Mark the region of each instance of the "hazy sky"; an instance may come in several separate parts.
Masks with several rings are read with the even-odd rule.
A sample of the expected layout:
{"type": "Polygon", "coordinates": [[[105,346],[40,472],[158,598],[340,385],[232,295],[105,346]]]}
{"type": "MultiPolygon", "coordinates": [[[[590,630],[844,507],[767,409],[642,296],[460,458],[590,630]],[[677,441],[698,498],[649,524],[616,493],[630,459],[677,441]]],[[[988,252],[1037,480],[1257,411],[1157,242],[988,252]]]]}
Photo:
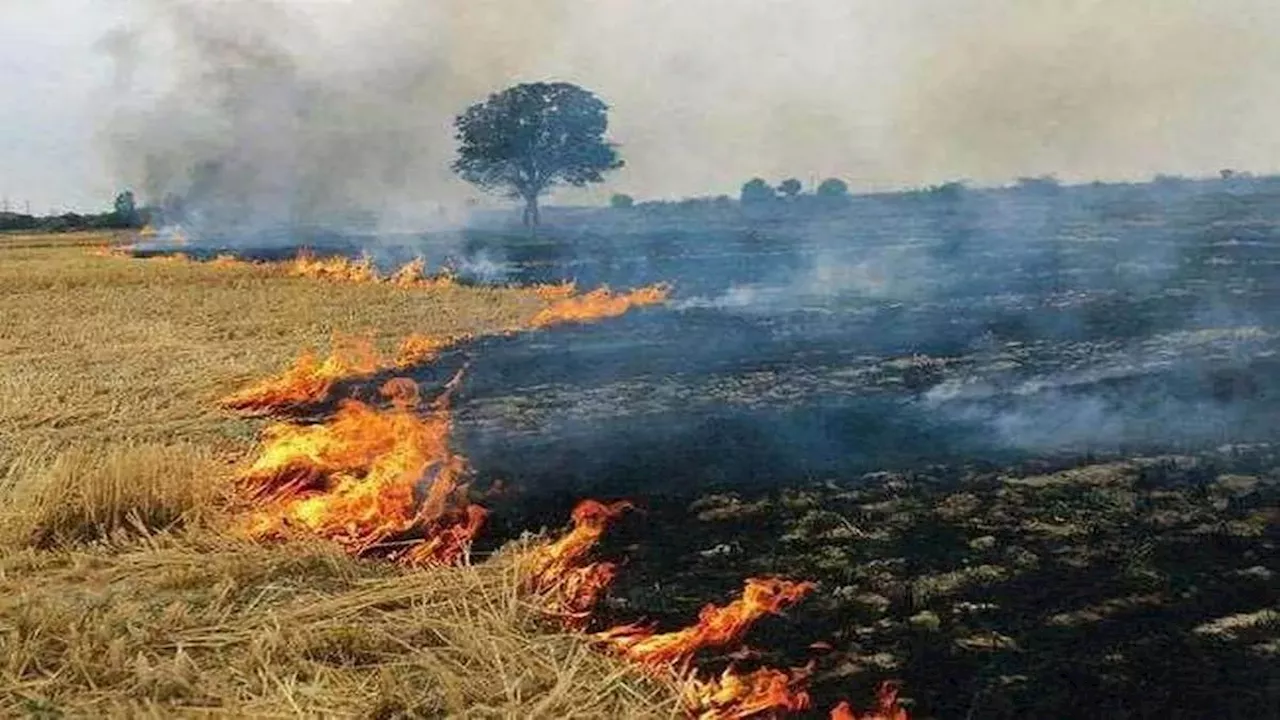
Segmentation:
{"type": "Polygon", "coordinates": [[[0,0],[0,190],[16,207],[105,207],[118,186],[178,189],[198,161],[218,158],[247,190],[303,187],[312,203],[373,189],[403,202],[455,200],[471,192],[450,179],[451,117],[468,104],[515,81],[555,78],[583,84],[612,105],[611,131],[629,165],[594,192],[561,197],[596,201],[621,190],[642,198],[730,193],[749,177],[844,177],[861,190],[958,179],[1000,183],[1021,175],[1055,173],[1065,179],[1146,177],[1157,172],[1209,174],[1223,167],[1280,171],[1280,96],[1274,90],[1280,64],[1280,2],[1261,0],[304,0],[272,3],[248,0],[0,0]]]}

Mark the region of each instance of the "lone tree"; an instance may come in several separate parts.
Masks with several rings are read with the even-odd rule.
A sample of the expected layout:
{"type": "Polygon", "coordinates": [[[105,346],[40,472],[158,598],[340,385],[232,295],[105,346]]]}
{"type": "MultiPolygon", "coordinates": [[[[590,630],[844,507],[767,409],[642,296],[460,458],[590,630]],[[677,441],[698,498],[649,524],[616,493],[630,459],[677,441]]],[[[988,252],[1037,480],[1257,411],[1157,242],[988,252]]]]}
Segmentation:
{"type": "Polygon", "coordinates": [[[452,169],[463,179],[486,190],[504,192],[510,197],[525,200],[522,222],[530,228],[539,224],[538,197],[555,185],[564,184],[579,187],[603,181],[602,172],[623,167],[614,145],[604,140],[607,123],[607,105],[589,91],[572,84],[539,82],[516,85],[470,107],[455,119],[456,137],[460,144],[452,169]]]}
{"type": "Polygon", "coordinates": [[[635,202],[632,196],[625,194],[614,194],[610,200],[611,207],[617,209],[625,209],[633,207],[635,202]]]}
{"type": "Polygon", "coordinates": [[[114,208],[111,219],[115,227],[128,228],[140,225],[140,216],[137,208],[134,193],[130,190],[125,190],[117,195],[114,201],[114,208]]]}

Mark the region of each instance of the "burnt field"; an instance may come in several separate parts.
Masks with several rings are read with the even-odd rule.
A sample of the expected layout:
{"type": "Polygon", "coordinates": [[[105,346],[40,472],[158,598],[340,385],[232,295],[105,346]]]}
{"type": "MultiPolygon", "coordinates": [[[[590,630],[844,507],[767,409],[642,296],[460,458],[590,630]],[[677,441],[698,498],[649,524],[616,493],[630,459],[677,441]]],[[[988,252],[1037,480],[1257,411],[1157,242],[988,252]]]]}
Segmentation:
{"type": "Polygon", "coordinates": [[[483,340],[451,353],[417,379],[440,382],[467,361],[468,376],[456,398],[456,442],[481,479],[503,481],[483,543],[489,549],[529,528],[558,523],[582,496],[631,499],[641,508],[612,530],[601,553],[624,564],[599,625],[648,617],[673,626],[687,623],[704,602],[725,600],[751,575],[774,573],[820,582],[819,590],[795,611],[760,625],[748,640],[772,666],[816,661],[815,708],[870,689],[883,677],[904,679],[913,717],[1276,717],[1280,701],[1280,460],[1274,447],[1280,402],[1280,185],[1272,180],[959,192],[856,198],[843,208],[780,207],[757,210],[719,203],[549,213],[547,230],[536,240],[495,227],[369,242],[352,233],[284,235],[248,243],[202,242],[197,251],[279,258],[303,243],[336,252],[374,251],[388,265],[424,252],[478,282],[578,281],[581,286],[674,283],[672,302],[603,323],[483,340]]]}

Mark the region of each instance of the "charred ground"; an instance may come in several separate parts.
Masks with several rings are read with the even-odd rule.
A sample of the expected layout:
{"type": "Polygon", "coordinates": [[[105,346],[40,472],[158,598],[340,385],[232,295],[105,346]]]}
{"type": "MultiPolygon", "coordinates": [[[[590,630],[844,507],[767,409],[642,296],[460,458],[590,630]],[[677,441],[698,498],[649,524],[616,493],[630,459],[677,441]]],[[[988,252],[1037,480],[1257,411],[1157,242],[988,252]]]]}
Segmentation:
{"type": "MultiPolygon", "coordinates": [[[[674,625],[689,621],[704,602],[731,596],[745,574],[778,573],[820,581],[820,593],[787,618],[762,627],[750,640],[772,664],[819,662],[816,705],[889,676],[904,678],[918,717],[1271,717],[1280,706],[1279,665],[1280,464],[1276,456],[1280,195],[1273,181],[1059,189],[1046,194],[1008,191],[957,198],[906,196],[864,200],[831,215],[669,215],[564,217],[558,245],[539,263],[526,243],[513,245],[511,269],[529,280],[575,277],[621,284],[672,278],[678,290],[673,305],[598,326],[495,341],[472,354],[471,376],[459,399],[459,439],[481,477],[503,479],[512,496],[496,503],[495,538],[562,515],[582,493],[639,499],[642,509],[610,537],[607,553],[625,562],[606,621],[646,616],[674,625]]],[[[507,252],[476,238],[490,256],[507,252]]]]}

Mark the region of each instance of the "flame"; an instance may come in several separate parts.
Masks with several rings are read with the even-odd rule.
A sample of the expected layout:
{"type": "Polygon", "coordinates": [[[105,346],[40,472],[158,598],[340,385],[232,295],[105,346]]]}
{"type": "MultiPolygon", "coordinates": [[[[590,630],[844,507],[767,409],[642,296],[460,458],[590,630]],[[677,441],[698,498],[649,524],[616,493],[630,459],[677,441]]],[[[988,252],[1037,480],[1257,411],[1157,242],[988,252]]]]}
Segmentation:
{"type": "Polygon", "coordinates": [[[209,265],[216,268],[227,268],[252,267],[256,263],[249,262],[229,253],[220,253],[209,261],[209,265]]]}
{"type": "Polygon", "coordinates": [[[250,538],[261,539],[283,536],[291,526],[334,541],[358,556],[396,537],[414,535],[421,540],[398,556],[406,564],[453,564],[460,559],[485,520],[485,509],[469,504],[463,479],[468,471],[465,459],[449,450],[451,418],[446,401],[461,374],[453,379],[442,397],[420,415],[416,382],[403,378],[394,379],[381,388],[394,407],[384,411],[354,400],[343,400],[331,422],[306,426],[280,422],[264,431],[263,452],[240,479],[253,496],[266,501],[244,524],[250,538]],[[425,483],[425,496],[418,502],[419,488],[425,483]]]}
{"type": "Polygon", "coordinates": [[[585,558],[597,543],[610,522],[632,507],[631,503],[625,501],[608,504],[593,500],[586,500],[579,503],[572,512],[573,529],[558,540],[534,549],[524,560],[527,576],[524,585],[529,592],[541,596],[548,611],[559,617],[567,627],[579,629],[585,625],[600,596],[612,583],[617,568],[611,563],[582,564],[585,558]]]}
{"type": "Polygon", "coordinates": [[[565,281],[560,283],[535,284],[531,287],[532,291],[541,299],[548,302],[565,299],[574,296],[577,292],[576,282],[570,281],[565,281]]]}
{"type": "Polygon", "coordinates": [[[222,399],[219,403],[224,407],[250,413],[263,413],[282,408],[300,406],[323,401],[338,381],[354,377],[373,374],[383,365],[371,340],[335,336],[331,354],[323,361],[318,360],[314,353],[306,352],[279,376],[267,379],[222,399]]]}
{"type": "Polygon", "coordinates": [[[457,277],[451,270],[444,270],[434,276],[426,276],[426,264],[424,258],[418,257],[396,270],[386,281],[393,285],[405,289],[441,289],[457,286],[457,277]]]}
{"type": "Polygon", "coordinates": [[[808,668],[789,673],[770,668],[762,668],[749,673],[740,673],[730,667],[718,677],[703,681],[692,676],[684,681],[681,691],[682,702],[691,716],[703,720],[738,720],[768,713],[774,715],[785,712],[798,712],[810,708],[810,697],[805,687],[809,673],[808,668]]]}
{"type": "Polygon", "coordinates": [[[881,683],[877,691],[876,709],[865,714],[860,715],[855,712],[847,701],[843,701],[833,708],[830,715],[830,720],[909,720],[909,714],[898,704],[899,685],[895,682],[887,681],[881,683]]]}
{"type": "Polygon", "coordinates": [[[223,407],[251,414],[265,414],[279,410],[317,404],[328,399],[337,383],[386,371],[404,370],[435,360],[444,350],[471,339],[470,335],[433,336],[415,333],[402,341],[394,359],[389,361],[383,359],[369,337],[355,338],[335,335],[332,353],[321,362],[313,352],[303,352],[283,373],[228,396],[218,402],[223,407]]]}
{"type": "MultiPolygon", "coordinates": [[[[414,333],[403,340],[394,359],[384,362],[369,339],[339,347],[338,340],[330,356],[322,362],[311,352],[305,353],[279,376],[267,379],[221,400],[222,407],[252,414],[264,414],[284,409],[320,403],[327,400],[336,383],[384,371],[403,370],[435,360],[443,350],[472,339],[472,335],[435,336],[414,333]]],[[[667,285],[653,285],[622,294],[614,294],[605,288],[555,301],[538,313],[527,325],[533,328],[543,328],[567,322],[582,322],[622,315],[631,308],[663,302],[670,292],[667,285]]],[[[312,277],[360,278],[366,274],[376,280],[377,276],[368,260],[358,263],[342,258],[318,261],[303,253],[295,263],[295,268],[309,268],[303,272],[312,277]]],[[[415,283],[412,287],[423,287],[427,284],[452,281],[420,277],[422,264],[415,260],[394,276],[396,284],[415,283]]],[[[572,283],[551,286],[550,294],[572,292],[572,283]]],[[[520,328],[509,328],[500,332],[511,334],[520,328]]]]}
{"type": "MultiPolygon", "coordinates": [[[[584,322],[621,316],[634,307],[653,305],[663,302],[670,296],[670,286],[661,283],[636,289],[627,293],[614,293],[604,286],[581,295],[571,295],[555,301],[535,315],[529,324],[535,328],[543,328],[559,324],[574,322],[584,322]]],[[[552,294],[564,291],[556,290],[552,294]]]]}
{"type": "Polygon", "coordinates": [[[366,255],[357,262],[344,257],[319,258],[309,251],[302,250],[288,267],[288,272],[291,276],[343,282],[374,282],[378,280],[378,275],[371,258],[366,255]]]}
{"type": "Polygon", "coordinates": [[[596,638],[637,663],[651,668],[686,666],[696,652],[704,648],[724,646],[738,641],[755,621],[768,614],[778,613],[787,606],[797,602],[814,589],[815,584],[772,578],[752,578],[747,580],[742,597],[723,607],[708,604],[703,608],[695,625],[670,633],[655,634],[652,628],[636,624],[619,626],[596,634],[596,638]]]}
{"type": "Polygon", "coordinates": [[[131,244],[119,245],[104,244],[88,249],[89,254],[100,257],[129,257],[135,246],[131,244]]]}
{"type": "Polygon", "coordinates": [[[354,283],[383,283],[406,289],[440,289],[456,286],[457,280],[453,272],[445,271],[435,276],[426,276],[426,260],[418,257],[402,266],[386,277],[380,275],[371,258],[365,254],[359,261],[341,257],[319,258],[309,251],[303,249],[286,267],[287,273],[296,277],[305,277],[333,282],[354,283]]]}
{"type": "Polygon", "coordinates": [[[435,336],[415,333],[405,338],[399,346],[394,364],[396,368],[404,369],[434,361],[442,351],[472,339],[472,335],[464,334],[449,336],[435,336]]]}

